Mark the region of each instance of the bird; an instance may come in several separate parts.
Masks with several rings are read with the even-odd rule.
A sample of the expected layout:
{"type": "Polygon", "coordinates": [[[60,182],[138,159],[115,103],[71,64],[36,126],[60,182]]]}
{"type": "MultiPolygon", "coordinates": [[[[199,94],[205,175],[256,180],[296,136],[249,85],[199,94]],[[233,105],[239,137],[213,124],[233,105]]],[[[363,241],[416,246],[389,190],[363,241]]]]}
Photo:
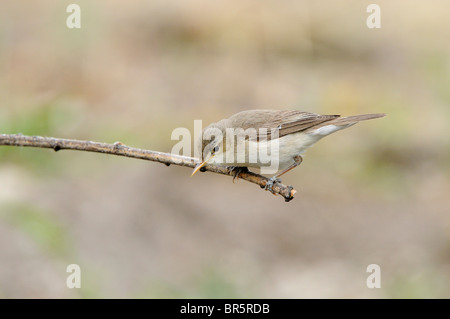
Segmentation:
{"type": "Polygon", "coordinates": [[[280,110],[257,109],[242,111],[212,124],[204,128],[197,142],[200,160],[194,169],[191,176],[194,176],[205,164],[227,166],[234,176],[233,180],[250,168],[260,168],[262,173],[264,169],[270,167],[275,175],[268,180],[265,188],[273,193],[272,189],[274,184],[282,181],[278,178],[301,164],[303,160],[302,154],[310,147],[324,137],[338,131],[349,127],[361,121],[385,117],[385,113],[365,114],[343,117],[339,115],[324,115],[296,110],[280,110]]]}

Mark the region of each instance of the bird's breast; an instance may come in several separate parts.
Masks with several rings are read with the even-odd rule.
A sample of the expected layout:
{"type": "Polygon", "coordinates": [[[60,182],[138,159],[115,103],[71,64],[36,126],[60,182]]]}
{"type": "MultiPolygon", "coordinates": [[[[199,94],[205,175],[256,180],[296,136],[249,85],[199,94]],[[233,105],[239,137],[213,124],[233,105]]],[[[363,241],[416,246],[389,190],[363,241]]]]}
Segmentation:
{"type": "Polygon", "coordinates": [[[215,164],[220,164],[230,166],[242,166],[259,168],[265,166],[278,166],[279,170],[286,168],[294,162],[293,158],[298,155],[302,154],[306,149],[314,144],[323,136],[303,133],[302,132],[286,135],[277,139],[266,141],[252,141],[246,140],[245,142],[237,143],[232,146],[228,145],[226,152],[221,154],[217,154],[214,160],[215,164]]]}

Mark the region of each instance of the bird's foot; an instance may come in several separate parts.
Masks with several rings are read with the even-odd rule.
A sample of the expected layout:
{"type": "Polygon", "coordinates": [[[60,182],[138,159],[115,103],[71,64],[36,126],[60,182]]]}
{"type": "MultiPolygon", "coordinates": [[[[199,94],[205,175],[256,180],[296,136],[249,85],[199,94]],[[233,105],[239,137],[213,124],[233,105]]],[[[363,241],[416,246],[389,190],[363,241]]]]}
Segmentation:
{"type": "Polygon", "coordinates": [[[275,194],[274,190],[273,192],[273,187],[275,183],[280,183],[282,182],[281,179],[280,179],[275,176],[273,176],[268,180],[264,189],[269,191],[273,194],[275,194]]]}
{"type": "Polygon", "coordinates": [[[239,179],[239,176],[243,173],[249,172],[247,167],[243,167],[231,166],[229,167],[227,167],[229,173],[232,174],[233,178],[233,183],[234,183],[236,178],[239,179]]]}

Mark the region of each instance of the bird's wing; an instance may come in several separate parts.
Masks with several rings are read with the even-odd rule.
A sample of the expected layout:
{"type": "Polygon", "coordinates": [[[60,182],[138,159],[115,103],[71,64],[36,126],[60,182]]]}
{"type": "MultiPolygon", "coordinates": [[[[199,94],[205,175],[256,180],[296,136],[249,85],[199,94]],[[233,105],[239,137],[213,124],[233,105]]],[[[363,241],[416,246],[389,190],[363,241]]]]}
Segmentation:
{"type": "Polygon", "coordinates": [[[300,132],[324,122],[330,121],[339,117],[339,115],[321,115],[314,113],[291,110],[282,111],[278,110],[251,110],[240,112],[227,119],[233,123],[233,127],[238,127],[244,130],[251,128],[256,128],[257,140],[262,140],[276,138],[272,133],[276,134],[275,130],[278,131],[278,138],[290,134],[300,132]],[[267,129],[267,136],[261,131],[257,128],[264,128],[267,129]]]}

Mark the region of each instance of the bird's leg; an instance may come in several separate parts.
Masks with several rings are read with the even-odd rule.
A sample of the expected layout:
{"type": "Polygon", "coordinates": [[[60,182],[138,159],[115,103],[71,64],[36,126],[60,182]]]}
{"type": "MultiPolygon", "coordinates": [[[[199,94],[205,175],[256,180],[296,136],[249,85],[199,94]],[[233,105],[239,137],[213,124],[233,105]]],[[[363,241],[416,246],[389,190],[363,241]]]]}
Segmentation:
{"type": "Polygon", "coordinates": [[[230,174],[232,173],[233,179],[233,183],[234,183],[236,178],[240,179],[239,178],[239,175],[242,173],[248,172],[248,168],[247,167],[229,166],[227,168],[230,174]]]}
{"type": "Polygon", "coordinates": [[[294,163],[284,170],[273,177],[279,177],[291,170],[298,166],[302,163],[303,159],[301,155],[298,155],[293,157],[294,163]]]}
{"type": "Polygon", "coordinates": [[[273,190],[273,187],[275,183],[280,183],[282,182],[281,179],[277,178],[277,176],[272,176],[274,177],[269,178],[265,185],[264,189],[269,191],[273,194],[275,194],[273,190]]]}
{"type": "Polygon", "coordinates": [[[302,163],[303,159],[301,155],[298,155],[293,157],[294,161],[294,163],[284,170],[270,178],[267,182],[265,188],[265,190],[269,190],[270,192],[274,194],[273,187],[274,184],[277,183],[281,183],[281,179],[277,178],[298,166],[302,163]]]}

